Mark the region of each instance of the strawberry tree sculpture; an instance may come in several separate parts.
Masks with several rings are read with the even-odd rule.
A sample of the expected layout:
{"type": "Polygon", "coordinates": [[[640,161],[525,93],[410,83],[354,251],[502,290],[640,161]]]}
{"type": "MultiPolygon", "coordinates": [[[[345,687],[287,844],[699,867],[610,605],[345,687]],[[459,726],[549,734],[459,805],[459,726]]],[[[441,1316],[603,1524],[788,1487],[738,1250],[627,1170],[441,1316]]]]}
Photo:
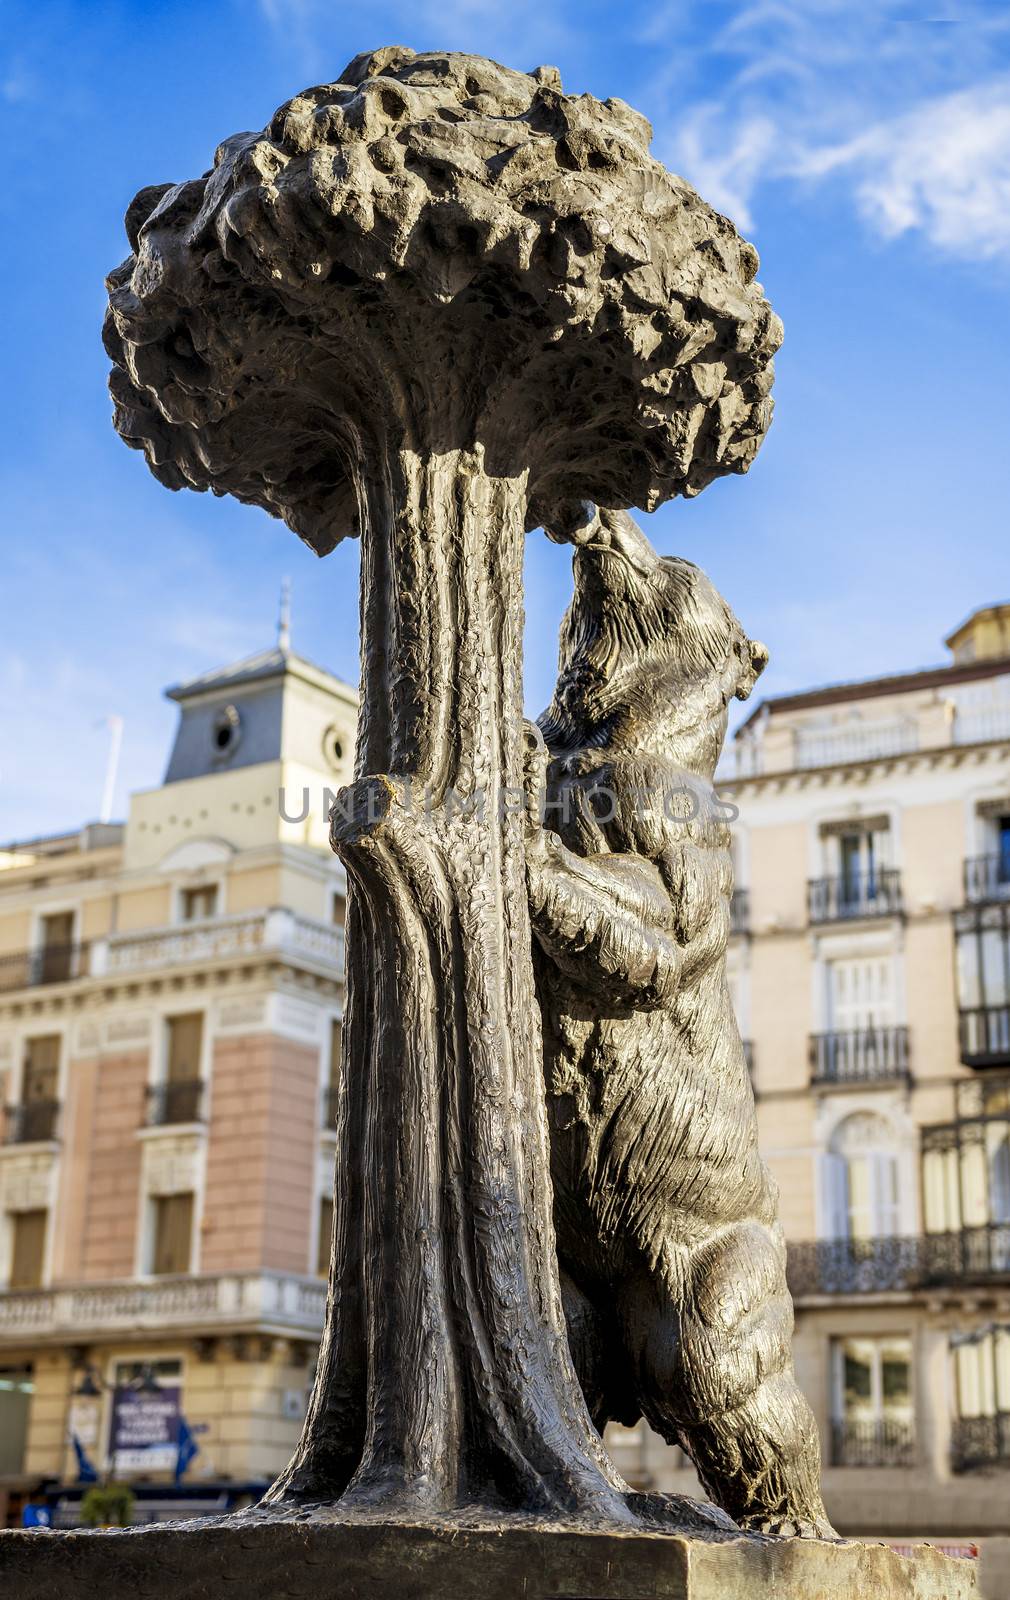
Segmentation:
{"type": "Polygon", "coordinates": [[[552,1517],[633,1520],[636,1507],[592,1426],[568,1351],[554,1244],[539,1016],[533,985],[523,829],[522,576],[525,532],[576,527],[579,503],[648,509],[750,466],[770,420],[771,362],[781,330],[755,279],[757,254],[728,221],[649,154],[650,126],[621,101],[566,95],[553,68],[517,73],[478,57],[389,48],[355,58],[335,82],[307,90],[282,107],[264,131],[227,138],[204,177],[140,191],[126,215],[132,255],[110,275],[106,335],[117,429],[165,486],[230,494],[280,517],[321,556],[346,537],[361,538],[361,696],[355,779],[334,810],[333,841],[349,873],[347,986],[332,1263],[326,1327],[303,1438],[274,1499],[330,1501],[408,1517],[491,1503],[552,1517]]]}

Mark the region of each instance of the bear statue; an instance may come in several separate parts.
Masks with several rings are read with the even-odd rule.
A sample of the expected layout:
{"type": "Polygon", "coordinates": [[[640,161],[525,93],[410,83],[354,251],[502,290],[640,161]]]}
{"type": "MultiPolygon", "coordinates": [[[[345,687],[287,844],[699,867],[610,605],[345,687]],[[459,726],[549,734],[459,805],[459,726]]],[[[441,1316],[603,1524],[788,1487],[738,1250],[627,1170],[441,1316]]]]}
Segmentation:
{"type": "Polygon", "coordinates": [[[754,1098],[724,970],[732,888],[729,807],[719,804],[712,784],[732,697],[746,698],[767,659],[702,572],[687,561],[659,556],[628,514],[583,508],[581,525],[549,536],[572,542],[575,589],[561,629],[559,676],[551,704],[528,733],[528,880],[544,1052],[557,1242],[572,1352],[594,1421],[646,1422],[690,1455],[705,1490],[741,1527],[775,1534],[832,1537],[819,1488],[819,1444],[815,1422],[794,1378],[791,1349],[793,1319],[775,1185],[758,1152],[754,1098]]]}

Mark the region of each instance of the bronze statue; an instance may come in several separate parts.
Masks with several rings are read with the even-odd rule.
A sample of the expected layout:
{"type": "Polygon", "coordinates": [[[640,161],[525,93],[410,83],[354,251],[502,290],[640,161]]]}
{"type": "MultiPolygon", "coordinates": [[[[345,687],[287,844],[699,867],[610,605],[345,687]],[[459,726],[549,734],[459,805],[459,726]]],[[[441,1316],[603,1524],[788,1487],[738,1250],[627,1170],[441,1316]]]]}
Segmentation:
{"type": "Polygon", "coordinates": [[[727,820],[712,787],[731,698],[746,699],[767,659],[702,572],[685,561],[659,557],[629,515],[591,509],[573,531],[575,593],[562,627],[559,682],[530,745],[534,800],[539,766],[547,774],[544,795],[527,838],[527,864],[544,1048],[558,1249],[575,1362],[594,1422],[646,1420],[689,1454],[707,1491],[742,1527],[820,1537],[832,1534],[820,1497],[817,1428],[791,1370],[792,1315],[774,1184],[758,1152],[753,1093],[724,975],[732,873],[727,820]]]}
{"type": "Polygon", "coordinates": [[[299,1448],[260,1506],[237,1517],[105,1534],[0,1533],[0,1560],[21,1596],[50,1600],[129,1591],[156,1599],[228,1585],[255,1600],[345,1591],[367,1600],[515,1599],[852,1595],[969,1600],[969,1563],[748,1531],[823,1533],[815,1429],[791,1378],[781,1245],[722,968],[731,870],[710,784],[730,696],[748,689],[763,661],[704,577],[685,563],[660,562],[626,516],[585,505],[650,509],[751,465],[771,418],[772,360],[782,331],[756,280],[757,252],[650,152],[650,125],[621,100],[564,94],[556,68],[517,73],[480,57],[391,47],[356,57],[336,79],[294,96],[262,130],[225,139],[201,178],[142,189],[126,212],[131,255],[110,274],[106,333],[117,429],[166,486],[231,494],[282,518],[321,556],[347,536],[361,537],[361,695],[354,783],[339,794],[330,834],[348,873],[347,966],[331,1274],[316,1380],[299,1448]],[[522,717],[523,538],[541,527],[575,543],[577,598],[566,625],[561,679],[540,736],[522,717]],[[642,1413],[690,1450],[718,1507],[629,1489],[593,1423],[642,1413]],[[545,823],[529,812],[547,757],[551,754],[545,823]],[[657,781],[659,814],[635,798],[657,781]]]}
{"type": "Polygon", "coordinates": [[[650,125],[621,101],[564,94],[555,68],[520,74],[478,57],[388,48],[355,58],[337,79],[294,97],[262,131],[226,139],[204,177],[141,191],[126,215],[132,255],[111,274],[107,335],[117,427],[165,485],[230,493],[282,517],[321,555],[350,534],[362,537],[361,705],[354,784],[341,795],[331,835],[348,871],[347,976],[331,1293],[313,1395],[301,1444],[271,1503],[326,1502],[406,1518],[492,1504],[572,1521],[637,1524],[645,1513],[610,1461],[590,1418],[570,1357],[555,1251],[540,1015],[535,999],[523,813],[500,801],[523,790],[522,571],[524,532],[563,524],[580,501],[650,508],[750,466],[771,417],[772,363],[782,330],[756,279],[757,254],[734,227],[649,154],[650,125]]]}

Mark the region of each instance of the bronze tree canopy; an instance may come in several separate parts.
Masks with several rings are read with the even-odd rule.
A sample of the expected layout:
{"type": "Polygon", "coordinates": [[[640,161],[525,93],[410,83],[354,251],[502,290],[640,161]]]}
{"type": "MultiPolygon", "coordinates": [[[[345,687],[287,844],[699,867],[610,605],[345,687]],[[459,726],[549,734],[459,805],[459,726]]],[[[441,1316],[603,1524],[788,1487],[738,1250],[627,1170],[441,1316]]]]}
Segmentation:
{"type": "Polygon", "coordinates": [[[578,519],[571,502],[650,508],[750,466],[770,419],[771,361],[781,330],[755,279],[757,256],[729,222],[648,154],[649,124],[620,101],[564,95],[556,71],[513,72],[481,58],[392,48],[355,58],[337,81],[295,96],[262,131],[226,139],[204,178],[140,191],[126,217],[133,255],[111,274],[107,327],[117,428],[165,485],[229,493],[278,515],[321,555],[348,534],[362,536],[362,695],[354,785],[344,794],[332,828],[351,883],[333,1267],[317,1380],[301,1444],[274,1497],[439,1513],[474,1503],[627,1521],[633,1503],[595,1433],[569,1356],[555,1254],[539,1014],[534,993],[523,818],[499,799],[522,792],[524,773],[521,652],[523,531],[544,524],[563,534],[578,519]]]}

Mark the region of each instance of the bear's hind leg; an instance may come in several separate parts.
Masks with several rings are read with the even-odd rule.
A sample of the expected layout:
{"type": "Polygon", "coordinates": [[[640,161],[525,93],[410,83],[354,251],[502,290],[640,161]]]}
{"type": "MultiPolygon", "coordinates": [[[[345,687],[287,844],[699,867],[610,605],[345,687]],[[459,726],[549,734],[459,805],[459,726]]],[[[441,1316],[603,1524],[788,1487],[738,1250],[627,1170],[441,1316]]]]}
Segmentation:
{"type": "Polygon", "coordinates": [[[820,1450],[815,1420],[796,1382],[791,1359],[792,1307],[785,1280],[785,1252],[779,1229],[748,1220],[719,1231],[687,1257],[679,1308],[656,1297],[656,1283],[640,1286],[625,1314],[626,1335],[636,1358],[642,1408],[650,1424],[670,1442],[679,1442],[691,1457],[706,1492],[743,1528],[777,1534],[833,1538],[820,1493],[820,1450]]]}

